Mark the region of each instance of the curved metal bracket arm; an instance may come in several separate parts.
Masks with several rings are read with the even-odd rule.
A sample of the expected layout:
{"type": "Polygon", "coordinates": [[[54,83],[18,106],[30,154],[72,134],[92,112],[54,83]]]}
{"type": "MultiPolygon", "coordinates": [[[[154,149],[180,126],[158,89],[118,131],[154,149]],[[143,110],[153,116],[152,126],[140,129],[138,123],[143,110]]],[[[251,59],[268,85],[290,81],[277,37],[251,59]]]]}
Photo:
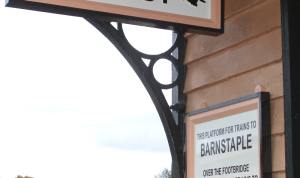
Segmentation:
{"type": "MultiPolygon", "coordinates": [[[[136,73],[142,82],[149,94],[152,100],[153,101],[161,119],[168,141],[173,162],[172,167],[174,174],[174,168],[177,175],[173,175],[173,177],[184,178],[184,158],[183,149],[184,145],[183,128],[182,124],[176,123],[176,122],[168,104],[162,92],[162,89],[168,89],[172,88],[177,87],[181,84],[181,78],[179,75],[171,84],[165,85],[160,83],[154,78],[153,71],[154,64],[161,59],[166,59],[170,61],[175,67],[178,71],[182,65],[182,61],[175,58],[172,54],[181,44],[185,43],[183,33],[179,33],[176,40],[174,44],[170,49],[163,53],[158,55],[150,55],[142,53],[135,49],[127,40],[125,36],[122,28],[122,24],[118,23],[118,29],[114,28],[109,21],[108,22],[85,18],[90,23],[104,35],[115,46],[128,62],[136,73]],[[144,63],[143,58],[150,59],[149,67],[144,63]]],[[[178,105],[181,113],[185,109],[178,105]]]]}

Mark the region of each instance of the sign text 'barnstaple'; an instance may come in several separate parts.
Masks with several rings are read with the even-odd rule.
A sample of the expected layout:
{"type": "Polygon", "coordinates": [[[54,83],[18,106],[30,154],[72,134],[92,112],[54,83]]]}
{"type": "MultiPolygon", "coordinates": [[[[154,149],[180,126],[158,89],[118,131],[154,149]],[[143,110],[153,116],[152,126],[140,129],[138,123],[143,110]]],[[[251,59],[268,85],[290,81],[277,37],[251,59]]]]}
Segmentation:
{"type": "MultiPolygon", "coordinates": [[[[270,152],[270,147],[263,147],[262,130],[269,131],[269,125],[270,121],[269,114],[269,110],[268,93],[258,93],[229,101],[213,106],[189,113],[187,117],[187,178],[204,178],[208,177],[213,178],[263,178],[263,169],[262,165],[269,166],[269,160],[262,158],[262,150],[266,150],[266,154],[270,152]]],[[[265,138],[266,142],[270,141],[265,138]]]]}

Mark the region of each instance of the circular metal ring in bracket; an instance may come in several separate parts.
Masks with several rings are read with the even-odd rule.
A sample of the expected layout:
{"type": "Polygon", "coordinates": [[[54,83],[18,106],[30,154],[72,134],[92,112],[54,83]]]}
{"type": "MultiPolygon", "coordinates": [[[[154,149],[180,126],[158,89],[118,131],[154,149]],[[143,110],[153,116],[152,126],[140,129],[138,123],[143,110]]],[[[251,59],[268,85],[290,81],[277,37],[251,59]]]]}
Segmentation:
{"type": "Polygon", "coordinates": [[[154,76],[154,72],[153,70],[155,63],[156,63],[160,60],[164,59],[170,61],[178,71],[178,63],[177,59],[176,59],[172,56],[167,55],[169,56],[162,55],[162,56],[158,57],[160,58],[155,58],[151,60],[148,68],[150,71],[151,76],[156,82],[161,89],[168,89],[172,88],[176,86],[178,82],[178,76],[173,82],[169,84],[163,84],[159,82],[158,81],[154,76]]]}
{"type": "Polygon", "coordinates": [[[174,43],[169,49],[164,52],[160,54],[156,54],[152,55],[150,54],[146,54],[136,49],[130,44],[125,35],[123,28],[122,23],[118,23],[117,28],[118,26],[118,30],[124,38],[125,39],[126,39],[131,48],[135,50],[142,58],[146,58],[151,60],[152,57],[156,57],[162,55],[168,54],[171,55],[172,51],[173,53],[176,48],[177,48],[177,44],[179,43],[179,38],[176,38],[175,42],[174,43]]]}
{"type": "Polygon", "coordinates": [[[158,81],[154,76],[153,68],[156,62],[157,62],[162,59],[165,59],[171,62],[178,71],[178,60],[172,56],[172,52],[177,48],[179,42],[179,38],[176,38],[175,42],[174,43],[169,49],[164,52],[160,54],[152,55],[141,52],[136,49],[130,44],[125,35],[123,28],[122,23],[118,23],[118,31],[120,35],[124,38],[130,47],[141,59],[142,61],[142,58],[149,59],[150,61],[150,63],[148,67],[148,70],[150,70],[150,73],[153,80],[156,81],[157,85],[161,88],[159,89],[168,89],[172,88],[176,86],[178,82],[178,77],[170,84],[163,84],[159,82],[158,81]]]}

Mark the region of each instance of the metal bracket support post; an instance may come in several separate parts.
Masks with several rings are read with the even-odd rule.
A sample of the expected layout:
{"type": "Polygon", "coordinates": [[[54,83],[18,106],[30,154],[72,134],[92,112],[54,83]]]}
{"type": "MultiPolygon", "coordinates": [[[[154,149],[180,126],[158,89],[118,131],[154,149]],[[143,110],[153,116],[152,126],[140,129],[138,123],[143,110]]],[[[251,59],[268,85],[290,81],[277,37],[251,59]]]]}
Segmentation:
{"type": "Polygon", "coordinates": [[[186,98],[183,93],[183,88],[185,77],[185,68],[183,65],[183,61],[186,43],[183,32],[178,32],[177,37],[172,47],[165,52],[158,55],[150,55],[142,53],[135,49],[128,41],[125,36],[121,23],[118,23],[118,27],[117,29],[109,22],[85,18],[90,23],[97,29],[115,46],[128,62],[141,80],[155,105],[161,119],[169,145],[172,158],[172,178],[184,178],[185,166],[184,145],[185,141],[184,137],[185,133],[184,129],[185,127],[183,122],[185,110],[185,104],[186,98]],[[178,73],[176,79],[174,76],[171,84],[164,85],[158,82],[155,78],[153,72],[153,68],[156,62],[161,59],[167,59],[174,65],[173,74],[178,73]],[[173,99],[174,105],[169,106],[162,91],[164,89],[173,89],[173,99]],[[149,59],[150,63],[148,66],[144,63],[143,59],[149,59]],[[171,108],[174,110],[172,115],[171,108]]]}

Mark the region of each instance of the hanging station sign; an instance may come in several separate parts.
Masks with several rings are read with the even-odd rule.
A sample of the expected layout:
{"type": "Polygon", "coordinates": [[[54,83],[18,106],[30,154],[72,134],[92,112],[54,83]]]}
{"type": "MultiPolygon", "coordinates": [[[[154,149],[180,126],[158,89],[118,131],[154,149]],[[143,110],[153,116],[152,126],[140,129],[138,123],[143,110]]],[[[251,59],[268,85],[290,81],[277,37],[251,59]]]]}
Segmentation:
{"type": "Polygon", "coordinates": [[[6,6],[48,12],[77,16],[102,20],[113,21],[154,27],[173,30],[180,29],[184,29],[188,32],[203,33],[204,31],[208,32],[223,33],[224,4],[224,0],[6,0],[6,6]]]}
{"type": "Polygon", "coordinates": [[[270,148],[263,148],[263,136],[262,131],[264,128],[265,134],[268,130],[269,120],[268,93],[259,93],[210,107],[188,114],[187,119],[187,178],[262,178],[263,167],[269,163],[262,157],[271,152],[270,148]],[[265,154],[262,154],[263,150],[265,154]]]}

